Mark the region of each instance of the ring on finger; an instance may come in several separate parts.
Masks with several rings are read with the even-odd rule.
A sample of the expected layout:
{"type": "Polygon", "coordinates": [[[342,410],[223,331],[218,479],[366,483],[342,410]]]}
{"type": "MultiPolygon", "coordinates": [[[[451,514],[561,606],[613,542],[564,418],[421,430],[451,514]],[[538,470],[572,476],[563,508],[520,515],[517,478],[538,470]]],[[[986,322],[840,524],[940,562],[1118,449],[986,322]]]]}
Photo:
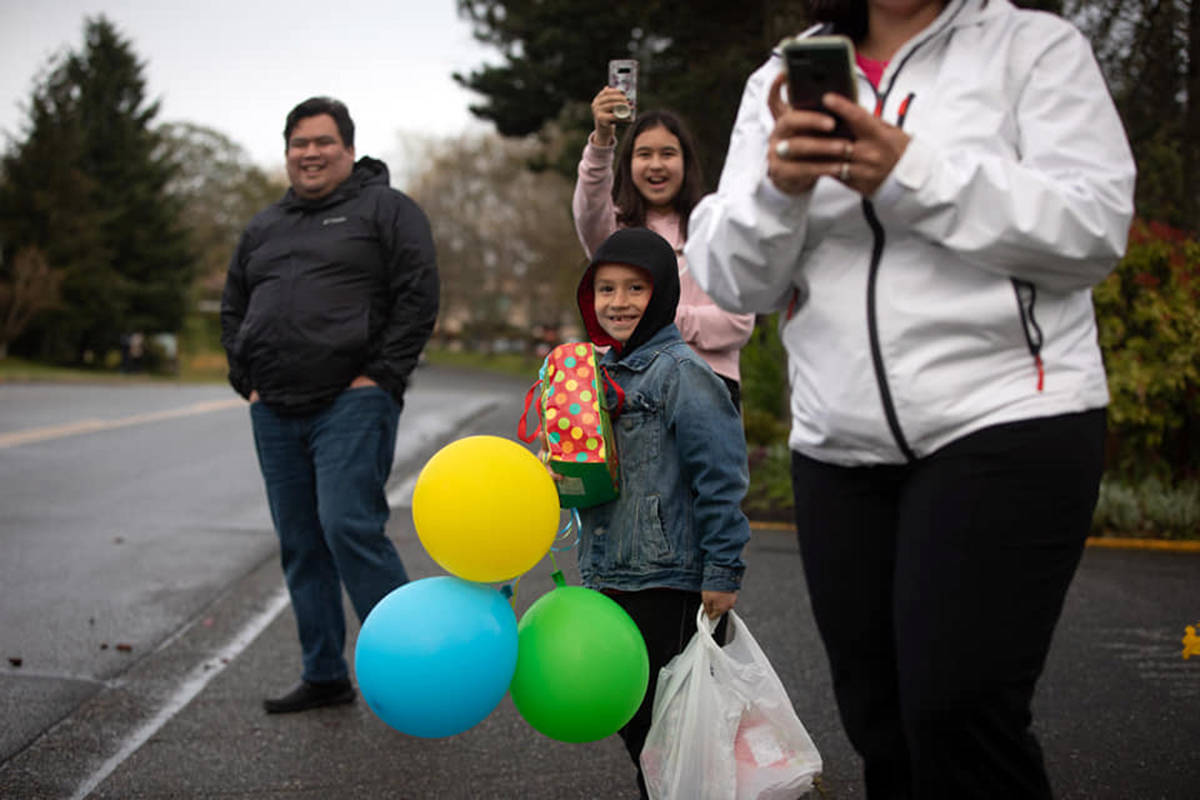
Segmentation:
{"type": "Polygon", "coordinates": [[[854,147],[853,142],[847,141],[844,146],[844,161],[848,162],[853,160],[853,151],[854,147]]]}
{"type": "Polygon", "coordinates": [[[849,178],[850,168],[850,162],[844,161],[841,165],[839,176],[840,181],[847,182],[849,178]]]}
{"type": "Polygon", "coordinates": [[[789,141],[786,139],[782,139],[776,143],[775,149],[776,155],[780,158],[786,160],[789,156],[790,150],[789,141]]]}

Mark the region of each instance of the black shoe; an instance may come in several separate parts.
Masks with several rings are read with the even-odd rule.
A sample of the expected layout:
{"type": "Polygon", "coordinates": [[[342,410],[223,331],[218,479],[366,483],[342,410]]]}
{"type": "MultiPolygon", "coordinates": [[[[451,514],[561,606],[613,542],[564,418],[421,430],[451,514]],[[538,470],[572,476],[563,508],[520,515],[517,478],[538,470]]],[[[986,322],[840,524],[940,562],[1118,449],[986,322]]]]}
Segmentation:
{"type": "Polygon", "coordinates": [[[327,682],[316,682],[302,681],[287,694],[277,698],[268,698],[263,701],[263,707],[269,713],[292,713],[320,707],[352,703],[355,697],[355,692],[348,678],[342,680],[327,682]]]}

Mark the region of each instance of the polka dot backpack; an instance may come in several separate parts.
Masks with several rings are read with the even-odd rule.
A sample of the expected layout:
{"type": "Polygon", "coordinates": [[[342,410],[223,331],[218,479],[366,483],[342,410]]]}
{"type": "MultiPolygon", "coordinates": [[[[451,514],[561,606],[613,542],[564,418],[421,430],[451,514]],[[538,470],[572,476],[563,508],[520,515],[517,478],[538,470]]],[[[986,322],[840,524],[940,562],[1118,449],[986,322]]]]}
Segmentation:
{"type": "Polygon", "coordinates": [[[580,508],[594,506],[614,499],[618,493],[618,463],[611,423],[606,403],[606,391],[612,391],[619,409],[623,401],[623,391],[597,364],[598,358],[593,344],[585,342],[572,342],[557,346],[547,355],[539,372],[539,377],[527,393],[524,411],[518,423],[518,435],[525,443],[541,438],[541,457],[562,479],[556,482],[562,508],[580,508]],[[536,409],[538,424],[530,433],[527,422],[531,408],[536,409]]]}

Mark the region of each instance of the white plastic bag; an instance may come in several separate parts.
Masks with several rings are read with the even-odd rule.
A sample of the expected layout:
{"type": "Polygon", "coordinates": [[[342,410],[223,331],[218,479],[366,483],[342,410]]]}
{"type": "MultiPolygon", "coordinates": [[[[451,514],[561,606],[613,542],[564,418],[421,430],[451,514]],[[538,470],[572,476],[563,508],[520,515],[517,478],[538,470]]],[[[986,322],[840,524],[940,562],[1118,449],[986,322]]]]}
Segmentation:
{"type": "Polygon", "coordinates": [[[809,790],[822,767],[820,755],[793,708],[785,690],[766,657],[741,619],[732,610],[728,614],[728,642],[722,649],[711,636],[715,626],[701,607],[697,616],[697,631],[683,651],[661,669],[652,712],[652,723],[640,757],[648,792],[653,800],[792,800],[809,790]]]}

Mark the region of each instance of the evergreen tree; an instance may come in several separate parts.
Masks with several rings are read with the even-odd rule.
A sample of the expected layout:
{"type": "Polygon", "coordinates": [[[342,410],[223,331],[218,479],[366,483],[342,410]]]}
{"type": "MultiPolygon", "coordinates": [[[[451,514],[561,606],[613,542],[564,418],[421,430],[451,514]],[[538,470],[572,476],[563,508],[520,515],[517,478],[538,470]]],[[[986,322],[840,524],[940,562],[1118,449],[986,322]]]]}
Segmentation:
{"type": "Polygon", "coordinates": [[[271,175],[254,165],[243,148],[218,130],[192,123],[169,123],[158,128],[165,156],[178,167],[167,188],[170,195],[182,205],[184,222],[197,259],[197,288],[201,299],[212,301],[220,299],[229,262],[241,233],[255,214],[281,198],[289,186],[283,174],[271,175]]]}
{"type": "Polygon", "coordinates": [[[1200,232],[1200,0],[1071,0],[1067,12],[1090,37],[1127,129],[1139,169],[1136,202],[1139,215],[1194,232],[1200,232]]]}
{"type": "Polygon", "coordinates": [[[150,124],[158,111],[157,103],[146,104],[142,68],[130,45],[104,17],[86,20],[83,51],[53,59],[32,93],[26,137],[5,154],[0,192],[0,236],[7,264],[16,249],[33,245],[43,251],[50,266],[62,273],[61,302],[57,308],[38,317],[11,350],[58,360],[80,361],[90,352],[100,356],[118,345],[123,332],[177,332],[183,324],[194,260],[179,220],[179,204],[165,190],[174,170],[150,124]]]}
{"type": "Polygon", "coordinates": [[[591,124],[590,101],[607,80],[607,61],[616,58],[639,59],[638,103],[641,108],[667,108],[683,115],[694,132],[708,184],[715,186],[745,80],[783,35],[798,31],[804,22],[799,0],[764,0],[744,5],[722,0],[648,0],[642,3],[587,4],[572,0],[544,0],[535,4],[518,0],[459,0],[459,12],[473,22],[476,38],[499,49],[506,63],[483,66],[467,75],[455,74],[458,83],[482,95],[484,100],[470,109],[476,115],[492,122],[503,136],[523,136],[537,132],[552,121],[568,138],[555,166],[570,177],[591,124]]]}
{"type": "MultiPolygon", "coordinates": [[[[591,128],[590,101],[607,80],[607,60],[630,57],[639,59],[639,107],[667,108],[683,115],[694,132],[708,187],[715,188],[746,79],[783,37],[793,35],[810,26],[806,0],[761,0],[740,4],[719,0],[647,0],[641,3],[585,3],[578,0],[458,0],[459,13],[473,22],[476,38],[496,48],[505,59],[502,65],[485,65],[467,75],[455,74],[454,79],[485,99],[470,108],[475,115],[492,122],[503,136],[523,136],[541,131],[548,122],[566,135],[566,147],[553,165],[572,178],[585,137],[591,128]]],[[[1018,5],[1061,12],[1062,0],[1017,0],[1018,5]]]]}

